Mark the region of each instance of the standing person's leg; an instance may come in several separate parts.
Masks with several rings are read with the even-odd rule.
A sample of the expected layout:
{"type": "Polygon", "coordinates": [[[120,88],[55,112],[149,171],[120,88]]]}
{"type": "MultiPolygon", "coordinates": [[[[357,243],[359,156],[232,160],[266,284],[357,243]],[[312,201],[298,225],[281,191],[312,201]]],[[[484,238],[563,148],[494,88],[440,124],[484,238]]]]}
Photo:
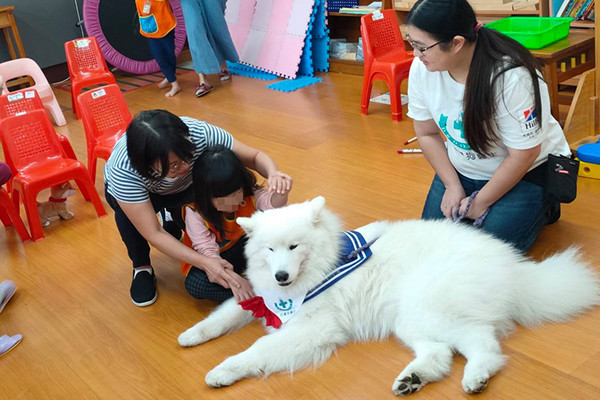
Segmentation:
{"type": "Polygon", "coordinates": [[[150,39],[148,40],[151,51],[165,77],[165,79],[158,84],[159,88],[165,88],[170,82],[171,86],[171,90],[164,95],[167,97],[173,97],[180,89],[175,75],[176,67],[175,45],[174,38],[174,29],[165,36],[166,37],[155,39],[150,39]]]}
{"type": "Polygon", "coordinates": [[[231,35],[224,16],[226,0],[199,0],[202,2],[207,25],[208,36],[208,40],[220,65],[222,70],[226,68],[225,60],[238,63],[239,59],[238,53],[232,40],[231,35]]]}
{"type": "Polygon", "coordinates": [[[202,0],[208,23],[209,42],[214,50],[216,56],[220,63],[220,70],[219,77],[221,81],[227,81],[231,79],[231,74],[228,70],[226,61],[235,62],[239,62],[239,57],[233,41],[224,16],[226,0],[202,0]]]}
{"type": "Polygon", "coordinates": [[[220,62],[208,40],[207,25],[207,19],[204,13],[204,5],[202,0],[182,0],[180,1],[184,17],[189,47],[194,67],[199,77],[199,85],[196,91],[196,96],[200,97],[208,93],[213,90],[206,79],[206,74],[211,74],[220,72],[220,62]]]}

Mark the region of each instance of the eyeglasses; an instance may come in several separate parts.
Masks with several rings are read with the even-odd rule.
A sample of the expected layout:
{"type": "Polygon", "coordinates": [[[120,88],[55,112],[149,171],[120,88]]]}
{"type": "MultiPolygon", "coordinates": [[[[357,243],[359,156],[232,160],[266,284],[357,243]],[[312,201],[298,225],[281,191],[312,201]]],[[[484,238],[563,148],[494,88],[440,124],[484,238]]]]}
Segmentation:
{"type": "Polygon", "coordinates": [[[406,38],[406,39],[413,48],[415,50],[422,55],[428,50],[432,48],[445,41],[446,40],[441,40],[431,45],[424,47],[418,46],[415,42],[411,40],[410,36],[407,33],[406,38]]]}
{"type": "MultiPolygon", "coordinates": [[[[183,160],[178,160],[171,162],[169,165],[169,169],[167,174],[173,174],[177,172],[183,165],[189,165],[189,163],[183,160]]],[[[159,168],[154,168],[153,170],[157,175],[161,175],[161,169],[159,168]]]]}

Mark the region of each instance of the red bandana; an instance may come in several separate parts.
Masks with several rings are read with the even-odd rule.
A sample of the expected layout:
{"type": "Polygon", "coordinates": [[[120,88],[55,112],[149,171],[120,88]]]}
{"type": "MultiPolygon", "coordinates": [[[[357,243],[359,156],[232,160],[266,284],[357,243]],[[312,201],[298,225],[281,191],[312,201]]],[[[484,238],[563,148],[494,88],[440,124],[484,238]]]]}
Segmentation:
{"type": "Polygon", "coordinates": [[[275,328],[279,328],[282,323],[277,315],[267,308],[262,297],[261,296],[257,296],[238,303],[244,310],[248,310],[252,311],[253,316],[257,318],[265,318],[266,326],[272,326],[275,328]]]}

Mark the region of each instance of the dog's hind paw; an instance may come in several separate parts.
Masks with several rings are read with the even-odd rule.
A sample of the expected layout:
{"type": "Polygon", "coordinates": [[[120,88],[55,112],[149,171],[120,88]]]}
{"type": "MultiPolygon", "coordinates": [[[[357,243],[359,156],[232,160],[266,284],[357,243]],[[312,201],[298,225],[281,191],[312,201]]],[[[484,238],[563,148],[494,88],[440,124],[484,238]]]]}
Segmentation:
{"type": "Polygon", "coordinates": [[[217,366],[212,370],[208,372],[205,378],[206,385],[217,388],[231,385],[241,378],[236,375],[233,371],[223,367],[217,366]]]}
{"type": "Polygon", "coordinates": [[[425,384],[421,380],[414,372],[410,376],[398,377],[394,383],[392,389],[395,395],[399,395],[404,396],[409,395],[415,393],[421,389],[425,384]]]}
{"type": "Polygon", "coordinates": [[[462,382],[463,390],[467,393],[471,394],[480,393],[488,386],[489,378],[485,376],[479,376],[471,379],[464,378],[462,382]]]}
{"type": "Polygon", "coordinates": [[[208,340],[203,336],[199,330],[193,327],[180,334],[178,341],[181,347],[192,347],[203,343],[208,340]]]}

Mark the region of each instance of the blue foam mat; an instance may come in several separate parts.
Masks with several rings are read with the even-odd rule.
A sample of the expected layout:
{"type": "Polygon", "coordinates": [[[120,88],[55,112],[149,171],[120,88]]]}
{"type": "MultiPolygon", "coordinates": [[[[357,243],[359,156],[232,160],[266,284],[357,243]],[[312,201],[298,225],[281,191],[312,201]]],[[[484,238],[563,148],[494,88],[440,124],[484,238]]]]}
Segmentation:
{"type": "Polygon", "coordinates": [[[270,84],[266,86],[267,88],[284,92],[290,92],[322,81],[322,79],[320,78],[308,76],[299,76],[294,79],[289,79],[270,84]]]}
{"type": "Polygon", "coordinates": [[[277,75],[259,70],[259,69],[238,63],[232,63],[227,61],[228,68],[231,73],[235,75],[243,76],[257,79],[266,80],[273,80],[279,78],[277,75]]]}

